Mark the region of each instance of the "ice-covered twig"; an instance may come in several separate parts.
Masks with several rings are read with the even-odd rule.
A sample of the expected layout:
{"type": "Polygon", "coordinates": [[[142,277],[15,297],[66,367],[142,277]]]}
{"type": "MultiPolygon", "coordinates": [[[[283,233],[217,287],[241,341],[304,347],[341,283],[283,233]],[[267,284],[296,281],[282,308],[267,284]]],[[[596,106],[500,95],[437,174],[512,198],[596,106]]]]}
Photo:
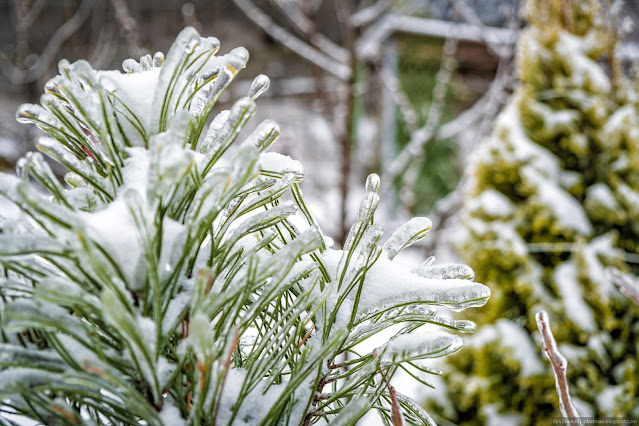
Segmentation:
{"type": "Polygon", "coordinates": [[[613,282],[619,289],[622,293],[630,298],[639,304],[639,283],[633,277],[628,274],[623,273],[617,269],[613,268],[606,268],[606,274],[609,280],[613,282]]]}
{"type": "Polygon", "coordinates": [[[548,315],[545,311],[541,311],[536,314],[536,320],[542,339],[542,350],[551,362],[555,378],[557,392],[559,396],[560,410],[564,417],[575,418],[580,416],[572,402],[566,376],[567,360],[558,350],[554,336],[550,328],[548,315]]]}
{"type": "Polygon", "coordinates": [[[233,0],[236,5],[256,24],[272,37],[283,45],[309,61],[342,80],[348,80],[352,73],[351,68],[347,65],[334,59],[289,33],[289,32],[282,27],[276,24],[268,15],[258,8],[249,0],[233,0]]]}

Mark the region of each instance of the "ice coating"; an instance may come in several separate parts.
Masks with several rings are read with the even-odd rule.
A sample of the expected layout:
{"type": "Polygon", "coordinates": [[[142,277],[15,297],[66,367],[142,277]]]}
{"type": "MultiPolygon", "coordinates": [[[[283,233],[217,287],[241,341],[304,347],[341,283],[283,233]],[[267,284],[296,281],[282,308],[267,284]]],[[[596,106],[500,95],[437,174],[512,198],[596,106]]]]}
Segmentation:
{"type": "Polygon", "coordinates": [[[392,260],[401,250],[424,238],[426,234],[432,227],[432,222],[427,217],[415,217],[399,227],[391,236],[384,245],[383,248],[388,258],[392,260]]]}
{"type": "Polygon", "coordinates": [[[434,265],[430,264],[423,264],[412,270],[412,272],[425,278],[446,279],[461,279],[473,281],[475,277],[474,271],[469,266],[462,264],[446,264],[434,265]]]}
{"type": "Polygon", "coordinates": [[[270,79],[265,75],[261,74],[254,78],[249,89],[247,96],[254,100],[256,99],[268,89],[270,85],[270,79]]]}
{"type": "Polygon", "coordinates": [[[382,362],[389,363],[398,362],[402,360],[409,360],[431,358],[452,354],[461,349],[463,343],[461,337],[442,332],[433,332],[429,333],[414,333],[397,336],[376,350],[376,351],[382,362]]]}

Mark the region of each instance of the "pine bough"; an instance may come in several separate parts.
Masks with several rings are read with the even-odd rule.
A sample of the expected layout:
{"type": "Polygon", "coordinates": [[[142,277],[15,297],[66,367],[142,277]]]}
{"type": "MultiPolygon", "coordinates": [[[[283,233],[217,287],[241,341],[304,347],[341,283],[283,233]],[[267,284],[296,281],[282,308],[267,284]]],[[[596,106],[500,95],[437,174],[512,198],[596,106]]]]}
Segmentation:
{"type": "Polygon", "coordinates": [[[47,84],[40,105],[23,105],[17,113],[18,121],[34,123],[49,135],[38,140],[38,153],[31,153],[19,162],[17,176],[0,176],[0,194],[19,207],[20,214],[0,221],[0,424],[13,424],[17,415],[47,424],[262,425],[354,424],[367,411],[375,408],[386,423],[433,423],[418,405],[394,390],[389,381],[399,368],[426,384],[425,375],[442,373],[419,364],[420,360],[452,354],[462,346],[460,337],[439,331],[414,331],[427,323],[462,332],[473,332],[474,323],[437,316],[435,306],[457,310],[483,305],[491,293],[484,285],[473,283],[474,273],[463,265],[435,266],[430,259],[414,270],[391,260],[400,250],[423,237],[431,223],[425,218],[414,219],[394,233],[381,248],[382,227],[374,223],[379,179],[373,174],[366,183],[367,192],[343,250],[331,250],[303,201],[299,185],[304,173],[298,162],[267,151],[279,134],[278,124],[266,119],[240,143],[235,140],[255,110],[255,100],[268,86],[268,77],[258,76],[246,96],[218,114],[205,132],[205,123],[220,95],[249,58],[243,47],[215,57],[220,42],[187,28],[180,34],[165,59],[161,54],[123,62],[125,73],[93,70],[86,61],[59,63],[60,74],[47,84]],[[393,337],[378,349],[361,351],[361,342],[395,325],[393,337]],[[63,185],[56,177],[41,152],[69,169],[63,185]]]}

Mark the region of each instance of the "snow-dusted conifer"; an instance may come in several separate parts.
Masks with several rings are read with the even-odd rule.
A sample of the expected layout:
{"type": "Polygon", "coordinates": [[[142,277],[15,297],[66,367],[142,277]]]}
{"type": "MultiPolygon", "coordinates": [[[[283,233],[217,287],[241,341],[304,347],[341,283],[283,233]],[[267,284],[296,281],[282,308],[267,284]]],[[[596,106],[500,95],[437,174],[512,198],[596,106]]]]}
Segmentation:
{"type": "Polygon", "coordinates": [[[570,362],[568,373],[572,398],[582,416],[639,416],[638,308],[616,290],[603,273],[606,265],[624,266],[624,252],[638,253],[639,233],[639,121],[636,91],[614,70],[614,31],[604,16],[599,1],[539,0],[526,2],[526,14],[529,24],[518,42],[519,85],[498,118],[491,136],[480,144],[472,161],[466,202],[461,213],[462,230],[457,240],[460,255],[493,290],[491,302],[474,317],[481,330],[471,341],[463,356],[449,359],[455,371],[448,375],[448,397],[453,403],[449,418],[461,424],[549,424],[551,417],[560,415],[552,372],[541,352],[534,313],[547,309],[560,349],[570,362]]]}
{"type": "Polygon", "coordinates": [[[60,74],[48,83],[40,105],[22,105],[17,115],[20,121],[35,123],[48,134],[36,143],[40,153],[31,153],[18,163],[18,176],[0,174],[0,194],[19,207],[20,214],[1,218],[0,232],[0,424],[14,424],[5,415],[11,413],[48,424],[247,425],[307,425],[322,422],[348,426],[374,408],[387,422],[399,415],[412,424],[431,423],[424,409],[392,388],[389,381],[398,369],[407,369],[424,382],[427,374],[442,374],[419,364],[423,359],[445,356],[462,347],[458,335],[417,329],[427,324],[465,333],[476,329],[470,321],[452,321],[438,315],[437,308],[459,310],[484,304],[490,291],[467,274],[429,275],[430,264],[416,270],[391,259],[403,248],[422,238],[430,226],[426,219],[415,220],[399,230],[381,249],[382,228],[374,222],[379,178],[371,175],[344,250],[330,250],[302,196],[299,184],[304,172],[298,161],[267,151],[281,131],[273,121],[264,121],[240,143],[236,139],[255,110],[255,99],[269,86],[267,77],[258,76],[248,93],[228,110],[219,112],[205,131],[206,121],[220,96],[249,58],[243,47],[217,57],[219,42],[187,28],[180,34],[164,60],[163,54],[123,62],[125,73],[94,71],[86,61],[60,62],[60,74]],[[362,349],[360,343],[397,324],[392,339],[376,349],[362,349]],[[64,183],[60,182],[46,163],[41,152],[68,168],[64,183]]]}

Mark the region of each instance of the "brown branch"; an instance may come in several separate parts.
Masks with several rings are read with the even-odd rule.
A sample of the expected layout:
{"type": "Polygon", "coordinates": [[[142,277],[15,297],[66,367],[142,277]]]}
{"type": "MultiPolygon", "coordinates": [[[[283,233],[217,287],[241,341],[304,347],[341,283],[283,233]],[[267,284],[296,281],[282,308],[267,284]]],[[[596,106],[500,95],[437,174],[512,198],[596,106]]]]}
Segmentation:
{"type": "Polygon", "coordinates": [[[607,268],[605,272],[609,280],[611,281],[619,288],[620,292],[632,299],[635,303],[639,304],[639,285],[636,279],[629,275],[630,274],[625,274],[618,270],[614,268],[607,268]]]}
{"type": "Polygon", "coordinates": [[[548,314],[544,311],[540,311],[535,316],[540,333],[542,337],[542,350],[551,363],[555,378],[557,392],[559,396],[560,410],[564,417],[573,418],[580,417],[572,402],[569,390],[569,387],[566,376],[567,360],[558,350],[554,336],[550,328],[548,314]]]}

